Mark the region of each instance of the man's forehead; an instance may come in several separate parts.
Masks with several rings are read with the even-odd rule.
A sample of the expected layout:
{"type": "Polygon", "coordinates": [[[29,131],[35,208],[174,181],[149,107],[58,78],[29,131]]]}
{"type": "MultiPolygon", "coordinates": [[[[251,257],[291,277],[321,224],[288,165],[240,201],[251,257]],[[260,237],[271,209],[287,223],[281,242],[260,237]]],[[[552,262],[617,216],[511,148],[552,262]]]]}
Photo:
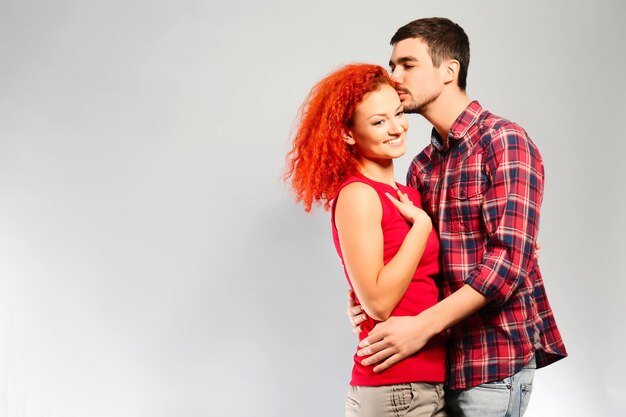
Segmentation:
{"type": "Polygon", "coordinates": [[[429,56],[429,49],[427,44],[420,38],[410,38],[397,42],[393,47],[392,54],[389,62],[395,64],[410,61],[418,61],[428,56],[429,56]]]}

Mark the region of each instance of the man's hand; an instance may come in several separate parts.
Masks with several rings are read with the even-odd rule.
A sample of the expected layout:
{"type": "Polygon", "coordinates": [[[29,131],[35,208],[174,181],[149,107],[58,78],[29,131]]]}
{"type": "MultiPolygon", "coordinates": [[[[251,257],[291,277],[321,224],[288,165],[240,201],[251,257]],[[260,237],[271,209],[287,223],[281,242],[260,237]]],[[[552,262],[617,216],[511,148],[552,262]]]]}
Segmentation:
{"type": "Polygon", "coordinates": [[[361,323],[366,320],[367,317],[365,312],[363,310],[361,305],[356,305],[354,299],[354,294],[352,290],[349,290],[347,296],[348,294],[349,306],[348,304],[347,314],[350,321],[353,327],[352,331],[356,334],[360,334],[362,330],[360,326],[361,323]]]}
{"type": "Polygon", "coordinates": [[[361,361],[365,365],[380,364],[373,368],[374,372],[380,372],[422,349],[431,338],[456,324],[485,306],[490,300],[467,284],[449,296],[435,305],[423,311],[418,316],[393,316],[383,322],[377,324],[367,337],[363,339],[359,345],[361,349],[356,354],[360,356],[372,355],[361,361]]]}
{"type": "Polygon", "coordinates": [[[428,333],[426,325],[419,315],[417,316],[395,316],[391,317],[384,322],[378,323],[370,333],[367,338],[363,339],[359,345],[362,348],[357,351],[358,356],[370,356],[362,361],[363,365],[379,364],[373,368],[373,372],[380,372],[392,366],[423,348],[432,336],[428,333]]]}

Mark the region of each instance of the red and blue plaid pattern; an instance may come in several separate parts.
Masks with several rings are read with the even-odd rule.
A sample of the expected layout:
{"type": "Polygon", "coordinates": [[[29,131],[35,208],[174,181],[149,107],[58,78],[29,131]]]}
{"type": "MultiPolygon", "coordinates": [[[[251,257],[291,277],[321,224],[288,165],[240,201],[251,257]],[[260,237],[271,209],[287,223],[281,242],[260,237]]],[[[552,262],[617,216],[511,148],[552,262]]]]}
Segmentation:
{"type": "Polygon", "coordinates": [[[478,312],[450,329],[447,384],[450,389],[466,388],[508,377],[519,371],[536,352],[537,367],[545,366],[567,355],[544,289],[544,285],[534,252],[539,223],[539,213],[543,195],[544,169],[539,151],[522,128],[483,109],[478,102],[473,101],[453,124],[447,141],[443,141],[433,128],[432,143],[414,158],[407,175],[407,184],[414,187],[422,194],[424,208],[432,217],[440,235],[444,278],[442,282],[443,295],[448,296],[467,283],[492,301],[478,312]]]}

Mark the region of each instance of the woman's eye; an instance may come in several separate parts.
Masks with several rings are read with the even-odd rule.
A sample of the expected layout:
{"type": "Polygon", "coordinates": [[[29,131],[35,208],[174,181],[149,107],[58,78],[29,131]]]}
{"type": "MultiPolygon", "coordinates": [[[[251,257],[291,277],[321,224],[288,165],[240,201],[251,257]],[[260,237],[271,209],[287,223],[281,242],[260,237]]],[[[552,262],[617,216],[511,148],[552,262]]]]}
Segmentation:
{"type": "Polygon", "coordinates": [[[401,111],[397,113],[396,116],[397,117],[399,117],[404,115],[404,111],[401,111]]]}
{"type": "Polygon", "coordinates": [[[374,121],[373,126],[379,126],[383,124],[384,122],[384,120],[380,120],[375,122],[374,121]]]}

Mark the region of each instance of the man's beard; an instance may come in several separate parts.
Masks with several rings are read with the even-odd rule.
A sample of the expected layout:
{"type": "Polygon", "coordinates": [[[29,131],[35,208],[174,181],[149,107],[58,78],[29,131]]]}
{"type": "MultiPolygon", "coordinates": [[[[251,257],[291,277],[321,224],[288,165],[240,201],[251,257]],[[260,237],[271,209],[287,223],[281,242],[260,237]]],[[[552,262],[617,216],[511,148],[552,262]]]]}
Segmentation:
{"type": "Polygon", "coordinates": [[[421,107],[416,101],[411,98],[408,104],[403,104],[403,106],[404,112],[408,114],[419,114],[420,112],[421,107]]]}
{"type": "Polygon", "coordinates": [[[438,96],[433,96],[428,98],[424,98],[420,101],[415,100],[411,95],[410,97],[410,101],[405,104],[403,102],[403,108],[405,113],[410,114],[423,114],[427,106],[436,100],[438,96]]]}

